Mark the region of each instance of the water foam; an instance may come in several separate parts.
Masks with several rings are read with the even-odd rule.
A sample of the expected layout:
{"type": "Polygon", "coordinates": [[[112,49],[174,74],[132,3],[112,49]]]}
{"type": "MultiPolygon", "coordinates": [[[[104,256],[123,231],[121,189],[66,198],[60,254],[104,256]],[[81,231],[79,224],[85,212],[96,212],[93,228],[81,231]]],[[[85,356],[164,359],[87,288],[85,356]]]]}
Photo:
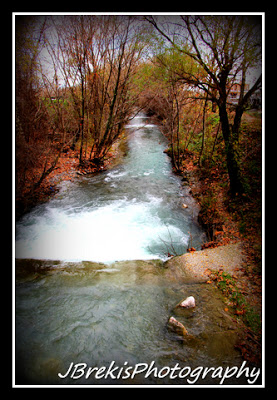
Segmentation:
{"type": "Polygon", "coordinates": [[[37,219],[36,223],[28,227],[28,238],[25,237],[23,226],[18,228],[18,238],[16,246],[16,258],[50,259],[55,260],[78,261],[85,260],[103,262],[112,262],[120,260],[150,259],[166,257],[166,249],[163,249],[165,242],[170,242],[174,238],[179,240],[185,236],[176,226],[166,226],[157,214],[162,199],[149,195],[148,202],[141,203],[122,200],[106,206],[77,213],[70,214],[58,209],[49,209],[46,214],[37,219]],[[152,250],[158,246],[162,247],[160,253],[152,250]]]}

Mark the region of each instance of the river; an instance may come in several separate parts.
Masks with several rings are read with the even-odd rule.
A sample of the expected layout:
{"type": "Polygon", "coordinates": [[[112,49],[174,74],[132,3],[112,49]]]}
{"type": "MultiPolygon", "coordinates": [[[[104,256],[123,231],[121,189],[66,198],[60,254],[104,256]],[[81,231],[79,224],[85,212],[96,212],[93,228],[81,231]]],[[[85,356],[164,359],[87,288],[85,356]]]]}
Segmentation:
{"type": "MultiPolygon", "coordinates": [[[[159,378],[151,374],[146,380],[139,375],[131,379],[114,379],[110,376],[101,379],[81,377],[75,380],[69,376],[61,380],[58,373],[65,374],[71,363],[84,363],[91,367],[108,368],[111,363],[123,368],[141,363],[155,363],[159,368],[172,367],[177,364],[191,367],[221,365],[240,365],[241,358],[233,346],[237,338],[233,326],[223,312],[224,305],[212,287],[191,280],[166,269],[163,263],[171,254],[183,254],[191,245],[198,250],[206,237],[197,222],[197,205],[178,177],[173,174],[169,157],[163,152],[167,144],[158,127],[149,123],[145,115],[139,114],[128,124],[128,151],[121,165],[92,177],[83,177],[75,182],[63,182],[58,194],[47,203],[37,207],[27,214],[17,223],[15,248],[16,254],[16,378],[19,383],[42,384],[188,384],[185,379],[172,379],[168,376],[159,378]],[[195,296],[197,306],[190,315],[178,317],[195,339],[188,343],[167,329],[168,318],[174,314],[174,307],[180,300],[191,295],[195,296]]],[[[205,380],[200,379],[197,383],[215,384],[219,381],[208,375],[205,380]]]]}

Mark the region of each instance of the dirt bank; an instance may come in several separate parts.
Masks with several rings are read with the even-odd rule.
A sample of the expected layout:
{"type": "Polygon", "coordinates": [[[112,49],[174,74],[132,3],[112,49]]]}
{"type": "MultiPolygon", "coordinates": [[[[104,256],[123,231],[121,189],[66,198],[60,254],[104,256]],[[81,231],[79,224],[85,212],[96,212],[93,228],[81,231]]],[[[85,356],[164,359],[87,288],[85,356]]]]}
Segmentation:
{"type": "Polygon", "coordinates": [[[210,282],[210,275],[211,271],[222,271],[231,275],[235,280],[237,286],[248,302],[259,314],[261,314],[262,302],[262,294],[261,287],[262,283],[260,277],[255,274],[251,275],[252,266],[249,262],[247,255],[241,242],[237,242],[214,248],[209,248],[204,250],[187,253],[172,258],[166,262],[166,267],[173,270],[178,270],[184,273],[193,280],[199,282],[210,282]]]}
{"type": "Polygon", "coordinates": [[[167,268],[171,268],[173,264],[177,264],[186,274],[198,281],[202,281],[206,282],[209,278],[209,270],[218,270],[222,269],[227,272],[238,277],[243,275],[245,271],[243,267],[243,264],[245,260],[241,243],[235,243],[214,248],[210,248],[185,254],[171,258],[166,264],[167,268]]]}

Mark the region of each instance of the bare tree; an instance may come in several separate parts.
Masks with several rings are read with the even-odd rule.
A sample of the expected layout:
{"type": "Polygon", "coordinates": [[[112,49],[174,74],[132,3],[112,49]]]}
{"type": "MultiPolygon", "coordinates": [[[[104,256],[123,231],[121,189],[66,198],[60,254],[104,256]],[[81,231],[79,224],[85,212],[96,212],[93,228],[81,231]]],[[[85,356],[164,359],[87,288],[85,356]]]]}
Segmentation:
{"type": "Polygon", "coordinates": [[[59,73],[62,77],[65,86],[70,95],[76,119],[77,131],[73,136],[72,150],[79,141],[79,159],[80,165],[84,162],[88,153],[89,161],[100,166],[110,148],[121,132],[124,125],[127,121],[134,109],[137,96],[129,90],[145,43],[141,39],[140,31],[133,17],[103,16],[74,16],[60,17],[53,17],[53,23],[57,33],[57,43],[54,47],[50,43],[49,48],[54,64],[58,65],[59,73]],[[87,152],[87,145],[89,141],[91,150],[87,152]],[[84,153],[84,141],[86,144],[84,153]]]}
{"type": "Polygon", "coordinates": [[[46,108],[41,98],[41,87],[39,77],[39,66],[38,57],[44,46],[44,36],[46,24],[46,20],[44,17],[40,18],[24,17],[19,16],[16,20],[16,36],[15,41],[16,47],[15,62],[16,66],[15,83],[16,81],[15,90],[16,97],[15,102],[16,122],[15,126],[16,148],[16,198],[20,201],[29,196],[33,196],[34,190],[39,187],[44,178],[52,171],[57,162],[56,151],[53,155],[53,145],[51,137],[48,134],[48,117],[46,108]]]}

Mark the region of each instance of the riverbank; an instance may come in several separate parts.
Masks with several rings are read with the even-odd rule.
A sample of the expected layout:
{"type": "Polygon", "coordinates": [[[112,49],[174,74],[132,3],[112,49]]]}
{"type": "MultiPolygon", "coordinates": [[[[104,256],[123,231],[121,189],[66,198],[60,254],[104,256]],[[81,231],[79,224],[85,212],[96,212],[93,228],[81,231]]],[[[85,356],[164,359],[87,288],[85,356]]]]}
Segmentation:
{"type": "MultiPolygon", "coordinates": [[[[261,113],[250,110],[243,114],[242,118],[239,147],[237,150],[240,155],[240,167],[244,190],[243,195],[231,198],[229,190],[229,179],[225,157],[221,157],[224,152],[224,144],[221,136],[217,137],[217,146],[214,150],[212,158],[200,162],[199,155],[199,142],[191,143],[187,148],[179,150],[183,152],[181,159],[180,170],[175,171],[182,179],[183,185],[187,187],[190,193],[198,203],[200,210],[198,217],[199,222],[207,234],[207,243],[203,244],[203,248],[215,247],[232,243],[241,242],[251,265],[255,265],[254,272],[260,275],[262,271],[262,124],[261,113]]],[[[166,137],[169,137],[158,115],[151,115],[152,122],[158,124],[166,137]]],[[[169,147],[165,152],[170,156],[173,150],[169,147]]],[[[176,152],[175,157],[179,156],[176,152]]]]}
{"type": "Polygon", "coordinates": [[[237,325],[237,330],[240,331],[240,341],[236,346],[241,353],[244,359],[255,365],[261,365],[262,350],[261,333],[262,310],[261,283],[256,280],[250,280],[246,270],[247,260],[242,241],[224,245],[214,248],[210,248],[199,251],[195,251],[171,258],[165,263],[165,267],[174,275],[185,276],[191,281],[195,283],[203,283],[215,285],[218,289],[226,306],[224,310],[230,317],[234,326],[237,325]]]}
{"type": "MultiPolygon", "coordinates": [[[[243,267],[249,280],[261,288],[262,270],[262,124],[261,113],[252,110],[244,113],[242,117],[240,147],[238,151],[243,155],[241,163],[241,172],[245,191],[242,196],[231,198],[229,191],[229,180],[226,162],[222,157],[218,158],[215,153],[213,162],[205,163],[199,163],[199,156],[197,148],[185,149],[182,160],[181,171],[177,172],[181,179],[183,184],[198,203],[199,208],[198,221],[205,231],[208,241],[202,245],[202,249],[213,248],[230,244],[239,243],[243,255],[243,267]]],[[[157,116],[153,114],[152,120],[164,130],[157,116]]],[[[194,251],[193,240],[188,251],[194,251]]],[[[224,151],[220,142],[220,153],[224,151]]],[[[171,150],[165,150],[170,156],[171,150]]]]}
{"type": "MultiPolygon", "coordinates": [[[[248,283],[250,294],[252,291],[261,307],[262,283],[262,170],[261,115],[250,112],[244,114],[242,120],[242,129],[244,133],[241,137],[240,150],[244,155],[241,167],[245,190],[244,194],[233,199],[230,197],[226,164],[217,162],[205,168],[196,162],[197,154],[190,152],[185,158],[183,175],[184,185],[189,185],[193,197],[199,202],[200,210],[198,220],[205,230],[209,241],[203,245],[201,249],[216,248],[223,245],[236,244],[241,259],[237,266],[241,270],[248,283]]],[[[229,255],[228,266],[225,262],[226,267],[232,265],[233,259],[237,259],[235,253],[229,255]]],[[[228,271],[241,281],[242,275],[238,276],[237,271],[228,271]]],[[[222,252],[219,247],[218,253],[222,252]]]]}
{"type": "Polygon", "coordinates": [[[195,280],[201,282],[206,282],[211,283],[211,275],[220,273],[221,272],[230,275],[236,281],[236,285],[247,300],[249,304],[253,306],[257,313],[261,314],[261,309],[262,305],[261,298],[261,282],[258,280],[250,280],[247,271],[246,267],[248,264],[247,255],[244,250],[242,242],[237,242],[214,248],[210,248],[199,251],[191,252],[172,258],[165,264],[170,268],[173,263],[178,265],[185,273],[195,280]]]}
{"type": "MultiPolygon", "coordinates": [[[[51,173],[47,176],[45,178],[37,189],[31,193],[28,191],[30,185],[27,182],[23,192],[19,198],[15,199],[15,218],[17,220],[24,214],[37,205],[47,201],[55,194],[59,191],[59,184],[64,181],[72,181],[86,175],[95,175],[112,168],[119,164],[126,154],[127,148],[127,138],[124,131],[115,142],[108,153],[103,165],[99,168],[91,164],[79,165],[79,153],[78,149],[74,151],[69,149],[61,154],[56,166],[51,173]]],[[[37,172],[37,181],[41,173],[39,169],[37,172]]]]}
{"type": "MultiPolygon", "coordinates": [[[[240,350],[245,358],[256,363],[261,359],[262,277],[262,139],[261,114],[252,110],[243,114],[242,120],[240,146],[238,150],[241,155],[241,170],[245,192],[241,195],[231,199],[229,191],[229,180],[226,162],[215,153],[212,162],[199,163],[199,150],[197,146],[185,149],[181,169],[177,174],[181,177],[183,184],[198,203],[200,209],[198,217],[198,221],[205,231],[208,239],[202,246],[202,251],[194,251],[193,239],[187,254],[173,258],[167,263],[187,272],[194,280],[215,284],[222,293],[226,304],[226,308],[234,318],[244,325],[245,336],[240,345],[240,350]]],[[[164,129],[155,114],[152,121],[159,124],[164,129]]],[[[220,142],[219,146],[220,154],[225,151],[220,142]]],[[[166,152],[171,156],[171,149],[166,152]]]]}

